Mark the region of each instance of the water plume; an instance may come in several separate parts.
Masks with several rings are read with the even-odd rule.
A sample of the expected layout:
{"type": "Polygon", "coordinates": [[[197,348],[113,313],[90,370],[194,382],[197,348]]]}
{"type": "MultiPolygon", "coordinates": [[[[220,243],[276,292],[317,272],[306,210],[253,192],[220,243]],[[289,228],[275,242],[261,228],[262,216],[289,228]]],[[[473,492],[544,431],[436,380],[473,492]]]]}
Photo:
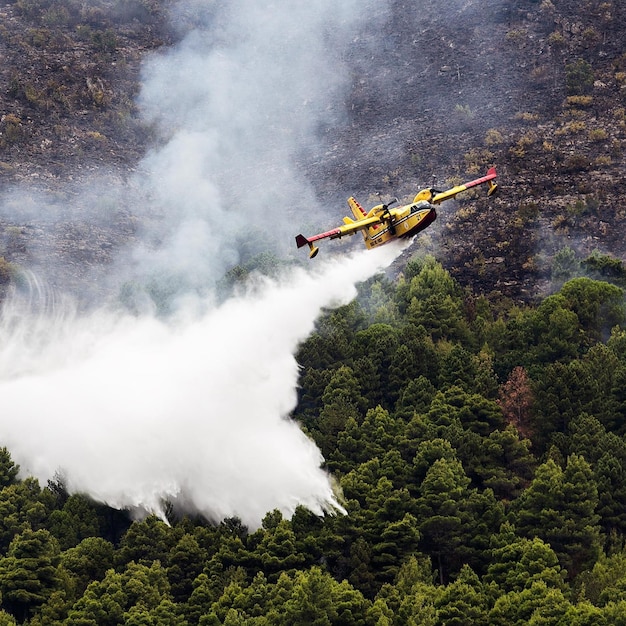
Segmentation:
{"type": "MultiPolygon", "coordinates": [[[[217,305],[216,288],[231,269],[259,251],[259,242],[278,256],[295,253],[295,230],[321,214],[313,185],[299,164],[300,156],[320,149],[320,133],[341,123],[353,81],[346,63],[358,31],[384,19],[386,3],[372,0],[320,0],[312,3],[184,0],[171,6],[182,27],[178,44],[149,55],[143,64],[138,105],[143,119],[154,131],[155,143],[139,163],[133,176],[109,189],[109,183],[89,182],[92,193],[76,191],[68,205],[38,199],[30,203],[29,220],[45,213],[50,219],[79,220],[104,227],[103,221],[117,213],[122,224],[133,223],[127,234],[129,249],[115,251],[115,260],[97,278],[127,306],[123,311],[108,301],[81,306],[33,279],[29,293],[40,297],[44,307],[16,298],[6,304],[0,324],[0,439],[23,471],[44,481],[60,474],[70,492],[83,492],[114,507],[164,515],[165,501],[215,520],[234,515],[253,527],[274,507],[289,515],[299,503],[318,513],[341,508],[330,477],[322,468],[321,452],[288,416],[295,406],[299,370],[294,355],[323,309],[345,303],[356,295],[355,286],[389,264],[399,251],[398,245],[315,262],[274,279],[257,278],[246,292],[217,305]],[[93,202],[93,196],[106,196],[106,202],[93,202]]],[[[4,214],[23,208],[21,190],[0,201],[4,214]]],[[[62,276],[64,266],[44,254],[37,267],[62,276]]]]}
{"type": "Polygon", "coordinates": [[[277,508],[289,516],[299,503],[318,513],[341,509],[330,478],[322,468],[321,452],[289,416],[295,405],[299,368],[294,356],[298,346],[311,332],[322,309],[346,303],[356,295],[355,285],[388,265],[399,252],[399,246],[390,245],[380,249],[322,261],[312,269],[297,268],[278,279],[259,278],[253,289],[199,315],[164,321],[151,316],[135,317],[101,309],[88,315],[23,317],[19,328],[14,320],[0,347],[0,439],[26,474],[45,480],[61,473],[70,492],[83,492],[114,507],[163,514],[164,501],[174,502],[214,520],[236,515],[249,526],[257,526],[267,511],[277,508]]]}

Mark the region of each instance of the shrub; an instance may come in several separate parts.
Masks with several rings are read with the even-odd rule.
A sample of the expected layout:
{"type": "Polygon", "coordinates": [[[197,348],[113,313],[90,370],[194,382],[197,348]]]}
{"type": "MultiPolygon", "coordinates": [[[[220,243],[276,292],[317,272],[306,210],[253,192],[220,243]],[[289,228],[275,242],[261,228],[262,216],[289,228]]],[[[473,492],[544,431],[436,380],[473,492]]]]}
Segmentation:
{"type": "Polygon", "coordinates": [[[552,220],[552,225],[553,229],[557,231],[566,229],[568,225],[568,219],[564,214],[559,214],[552,220]]]}
{"type": "Polygon", "coordinates": [[[567,158],[563,164],[563,170],[568,173],[572,173],[585,171],[589,169],[590,165],[589,159],[585,156],[581,154],[574,154],[567,158]]]}
{"type": "Polygon", "coordinates": [[[564,135],[575,134],[585,130],[586,128],[586,123],[583,121],[577,120],[579,121],[573,121],[566,124],[554,132],[558,136],[564,135]]]}
{"type": "Polygon", "coordinates": [[[68,10],[65,6],[51,6],[42,13],[42,22],[48,26],[55,27],[63,27],[68,25],[70,21],[70,14],[68,10]]]}
{"type": "Polygon", "coordinates": [[[567,206],[566,208],[569,215],[573,217],[579,217],[587,213],[587,206],[584,200],[579,197],[574,203],[567,206]]]}
{"type": "Polygon", "coordinates": [[[538,121],[539,117],[537,114],[529,112],[517,112],[514,117],[515,120],[523,121],[529,123],[534,123],[538,121]]]}
{"type": "Polygon", "coordinates": [[[579,59],[576,61],[566,65],[565,69],[566,79],[566,86],[568,93],[573,95],[584,94],[590,90],[593,86],[594,80],[594,75],[592,67],[588,62],[583,59],[579,59]]]}
{"type": "Polygon", "coordinates": [[[9,262],[2,256],[0,259],[0,284],[6,284],[10,282],[15,277],[17,273],[17,269],[15,265],[9,262]]]}
{"type": "Polygon", "coordinates": [[[595,158],[594,164],[599,167],[606,166],[608,166],[612,164],[612,159],[610,156],[606,155],[602,155],[595,158]]]}
{"type": "Polygon", "coordinates": [[[528,37],[528,32],[524,29],[511,29],[506,33],[505,38],[507,40],[515,43],[519,45],[523,45],[526,41],[528,37]]]}
{"type": "Polygon", "coordinates": [[[485,138],[485,144],[489,146],[502,144],[503,140],[503,135],[497,130],[492,128],[487,131],[485,138]]]}
{"type": "Polygon", "coordinates": [[[539,214],[539,208],[536,202],[530,201],[525,201],[520,203],[518,210],[518,214],[524,222],[537,218],[539,214]]]}
{"type": "Polygon", "coordinates": [[[524,134],[519,138],[518,143],[523,146],[529,146],[537,142],[537,133],[531,131],[524,134]]]}
{"type": "Polygon", "coordinates": [[[563,282],[577,275],[580,271],[580,263],[574,250],[568,246],[566,246],[560,250],[554,255],[551,272],[552,279],[559,282],[563,282]]]}
{"type": "Polygon", "coordinates": [[[609,255],[605,255],[596,250],[584,260],[583,264],[587,269],[603,277],[618,279],[626,279],[626,269],[622,261],[609,255]]]}
{"type": "Polygon", "coordinates": [[[592,27],[589,27],[584,30],[582,34],[583,40],[588,43],[596,43],[601,39],[600,35],[596,29],[592,27]]]}
{"type": "Polygon", "coordinates": [[[456,104],[454,110],[455,114],[460,117],[467,119],[473,119],[475,114],[471,109],[469,105],[464,105],[456,104]]]}
{"type": "Polygon", "coordinates": [[[114,31],[108,29],[104,31],[97,30],[91,34],[91,44],[97,51],[111,53],[117,49],[117,38],[114,31]]]}
{"type": "Polygon", "coordinates": [[[566,43],[565,39],[562,33],[558,31],[553,31],[548,37],[548,44],[556,48],[563,48],[566,43]]]}
{"type": "Polygon", "coordinates": [[[606,130],[602,128],[597,129],[593,129],[588,132],[588,136],[591,141],[603,141],[609,136],[606,130]]]}
{"type": "Polygon", "coordinates": [[[469,174],[474,174],[490,164],[494,162],[494,154],[488,150],[475,148],[464,154],[464,158],[466,165],[466,172],[469,174]]]}
{"type": "Polygon", "coordinates": [[[15,5],[19,12],[23,15],[30,18],[35,18],[39,16],[42,10],[48,7],[51,2],[48,0],[17,0],[15,5]]]}
{"type": "Polygon", "coordinates": [[[1,135],[0,136],[0,146],[4,147],[18,142],[22,138],[23,134],[22,122],[20,118],[13,114],[8,114],[3,117],[0,126],[1,135]]]}
{"type": "Polygon", "coordinates": [[[589,95],[571,95],[566,98],[566,106],[585,107],[589,107],[593,102],[593,97],[589,95]]]}

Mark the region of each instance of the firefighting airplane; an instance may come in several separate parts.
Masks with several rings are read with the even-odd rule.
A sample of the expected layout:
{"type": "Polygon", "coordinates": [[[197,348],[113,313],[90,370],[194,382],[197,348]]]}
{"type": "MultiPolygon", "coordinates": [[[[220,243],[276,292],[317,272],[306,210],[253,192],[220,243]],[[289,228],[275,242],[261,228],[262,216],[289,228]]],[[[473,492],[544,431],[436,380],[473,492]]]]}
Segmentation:
{"type": "Polygon", "coordinates": [[[454,187],[446,191],[438,191],[433,188],[422,189],[414,198],[411,204],[393,208],[388,208],[397,202],[397,198],[387,204],[381,204],[373,207],[367,213],[353,196],[347,201],[355,218],[343,217],[344,225],[323,233],[317,234],[307,238],[301,234],[297,235],[296,240],[298,248],[308,245],[310,250],[309,257],[314,258],[320,250],[312,243],[325,238],[334,239],[353,234],[358,231],[362,231],[366,247],[370,249],[395,239],[409,237],[423,230],[435,221],[436,217],[435,205],[454,197],[459,193],[473,187],[488,183],[488,196],[492,195],[499,189],[495,181],[497,174],[495,167],[491,167],[483,177],[454,187]]]}

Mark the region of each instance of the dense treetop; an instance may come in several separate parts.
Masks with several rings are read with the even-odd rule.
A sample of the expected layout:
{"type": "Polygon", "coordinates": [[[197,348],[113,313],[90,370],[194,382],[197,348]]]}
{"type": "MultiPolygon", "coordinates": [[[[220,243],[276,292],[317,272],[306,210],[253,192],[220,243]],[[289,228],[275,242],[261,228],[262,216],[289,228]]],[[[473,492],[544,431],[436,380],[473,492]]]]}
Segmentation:
{"type": "Polygon", "coordinates": [[[131,523],[125,514],[66,491],[60,480],[43,487],[33,478],[20,479],[8,449],[0,449],[0,624],[368,624],[475,624],[578,623],[611,624],[626,619],[626,556],[623,547],[626,530],[626,396],[626,306],[621,286],[577,276],[535,306],[522,308],[464,291],[432,256],[413,259],[396,281],[378,277],[361,286],[359,299],[320,318],[316,332],[300,346],[297,358],[302,368],[300,399],[293,416],[321,448],[328,470],[335,476],[346,512],[319,517],[300,507],[289,520],[278,511],[268,511],[260,529],[247,529],[235,518],[216,523],[172,515],[167,522],[154,517],[131,523]]]}

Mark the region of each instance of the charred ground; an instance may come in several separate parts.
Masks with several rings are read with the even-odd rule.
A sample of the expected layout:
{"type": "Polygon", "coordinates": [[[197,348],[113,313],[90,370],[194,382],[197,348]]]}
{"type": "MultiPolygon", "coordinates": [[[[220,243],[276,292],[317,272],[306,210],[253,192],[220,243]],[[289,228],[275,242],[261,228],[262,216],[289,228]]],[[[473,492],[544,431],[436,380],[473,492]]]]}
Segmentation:
{"type": "Polygon", "coordinates": [[[346,186],[369,189],[385,194],[406,193],[437,178],[440,185],[459,182],[481,173],[491,164],[498,165],[501,193],[495,201],[461,194],[455,207],[441,206],[437,240],[441,262],[462,282],[483,293],[502,293],[514,298],[531,299],[549,288],[554,254],[569,247],[583,259],[595,251],[624,261],[626,253],[623,238],[626,215],[623,192],[626,88],[623,6],[616,2],[547,2],[453,3],[443,12],[440,3],[423,2],[418,13],[410,3],[395,2],[392,20],[377,41],[384,41],[358,69],[353,97],[353,122],[337,145],[324,179],[332,189],[332,173],[340,171],[346,186]],[[362,145],[362,139],[376,134],[379,144],[362,145]]]}
{"type": "MultiPolygon", "coordinates": [[[[422,185],[457,183],[482,173],[490,164],[498,165],[501,193],[495,200],[468,193],[452,206],[443,205],[437,225],[423,245],[435,248],[441,260],[460,282],[479,292],[529,300],[548,289],[555,254],[569,247],[583,259],[595,251],[618,261],[626,260],[625,226],[626,216],[623,188],[626,135],[626,33],[623,4],[616,0],[603,2],[531,1],[488,3],[483,1],[442,3],[425,0],[419,3],[393,2],[382,31],[355,33],[347,62],[353,72],[353,86],[348,98],[349,119],[343,127],[322,128],[323,149],[303,156],[302,163],[335,219],[349,195],[409,196],[422,185]]],[[[0,191],[16,187],[56,194],[60,203],[71,196],[75,183],[95,172],[114,181],[127,179],[155,138],[150,128],[140,123],[135,105],[141,60],[152,51],[175,42],[180,29],[167,20],[168,3],[154,0],[102,0],[87,4],[76,1],[20,0],[0,3],[0,191]]],[[[28,265],[34,255],[61,257],[78,280],[90,266],[108,263],[118,246],[134,236],[133,206],[118,206],[112,218],[97,226],[81,223],[80,214],[52,222],[39,215],[1,221],[5,262],[28,265]]]]}

